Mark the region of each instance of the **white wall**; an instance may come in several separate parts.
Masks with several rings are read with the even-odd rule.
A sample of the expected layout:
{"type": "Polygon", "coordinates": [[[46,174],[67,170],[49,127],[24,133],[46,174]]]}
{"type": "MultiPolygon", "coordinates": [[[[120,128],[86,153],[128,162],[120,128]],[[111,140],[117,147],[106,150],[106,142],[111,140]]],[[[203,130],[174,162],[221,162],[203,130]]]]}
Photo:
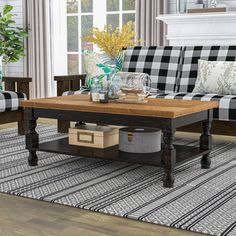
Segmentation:
{"type": "MultiPolygon", "coordinates": [[[[16,21],[16,25],[20,27],[24,26],[23,25],[23,7],[22,0],[0,0],[0,5],[2,6],[6,4],[12,5],[14,8],[12,12],[15,14],[16,14],[16,17],[13,19],[16,21]]],[[[8,75],[11,76],[23,76],[24,74],[24,66],[23,59],[16,63],[13,63],[9,64],[8,71],[8,75]]]]}
{"type": "Polygon", "coordinates": [[[67,29],[67,25],[66,4],[66,0],[60,0],[55,1],[52,1],[52,27],[53,57],[53,74],[56,75],[66,75],[67,73],[67,34],[66,36],[67,29]]]}
{"type": "MultiPolygon", "coordinates": [[[[16,24],[21,27],[23,26],[23,3],[22,5],[23,0],[0,0],[0,5],[10,4],[10,5],[14,6],[13,13],[17,15],[15,18],[16,24]]],[[[16,63],[11,63],[9,66],[8,71],[8,75],[17,76],[24,76],[24,65],[23,58],[22,60],[16,63]]],[[[219,0],[220,3],[222,3],[226,4],[232,9],[236,10],[236,0],[219,0]]],[[[169,13],[173,14],[176,13],[176,0],[168,0],[169,2],[169,13]]],[[[193,0],[188,0],[191,2],[196,2],[193,0]]],[[[60,31],[61,30],[57,31],[60,32],[60,31]]],[[[66,59],[65,57],[64,60],[66,59]]]]}
{"type": "MultiPolygon", "coordinates": [[[[219,3],[226,4],[228,7],[229,5],[229,10],[236,10],[236,0],[218,0],[219,3]]],[[[169,13],[172,14],[176,13],[176,0],[169,0],[169,13]]],[[[193,0],[187,0],[190,2],[194,3],[197,1],[193,0]]]]}

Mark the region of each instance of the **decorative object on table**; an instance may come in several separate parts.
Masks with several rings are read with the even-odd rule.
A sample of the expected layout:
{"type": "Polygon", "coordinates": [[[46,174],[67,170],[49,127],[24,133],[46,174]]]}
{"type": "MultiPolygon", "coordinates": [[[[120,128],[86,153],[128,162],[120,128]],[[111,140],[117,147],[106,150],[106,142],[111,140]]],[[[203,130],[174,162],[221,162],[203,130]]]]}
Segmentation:
{"type": "Polygon", "coordinates": [[[2,56],[0,56],[0,91],[4,90],[3,89],[2,84],[2,56]]]}
{"type": "Polygon", "coordinates": [[[92,86],[95,78],[97,78],[102,81],[105,79],[109,84],[109,99],[113,99],[118,97],[114,94],[114,83],[112,82],[114,77],[117,72],[121,70],[124,54],[120,54],[116,60],[118,64],[113,64],[114,61],[111,61],[109,57],[108,58],[105,54],[101,54],[91,51],[85,50],[83,53],[83,67],[86,74],[86,79],[85,84],[86,85],[81,88],[82,91],[91,91],[92,86]]]}
{"type": "Polygon", "coordinates": [[[102,88],[102,82],[100,78],[99,77],[95,77],[94,79],[93,77],[93,82],[91,86],[90,96],[91,100],[91,101],[95,102],[99,102],[100,100],[100,96],[99,94],[102,88]]]}
{"type": "Polygon", "coordinates": [[[119,72],[117,73],[116,74],[110,82],[109,85],[109,93],[110,91],[109,97],[110,99],[115,100],[119,98],[119,96],[121,85],[122,78],[119,74],[121,73],[119,72]]]}
{"type": "MultiPolygon", "coordinates": [[[[90,33],[90,35],[86,36],[84,39],[85,41],[93,43],[97,45],[100,49],[103,52],[109,57],[113,60],[116,60],[122,52],[124,48],[126,48],[131,47],[136,45],[141,41],[139,40],[135,40],[136,33],[134,30],[135,26],[133,22],[129,22],[123,26],[121,30],[119,28],[113,29],[114,28],[110,25],[105,26],[103,30],[101,30],[97,28],[93,28],[90,33]]],[[[120,66],[121,70],[122,66],[120,66]]]]}
{"type": "Polygon", "coordinates": [[[5,5],[7,6],[4,6],[2,12],[0,12],[0,24],[1,28],[0,33],[0,54],[2,57],[2,74],[6,76],[7,72],[7,67],[8,63],[12,62],[16,62],[20,60],[20,59],[26,55],[24,53],[25,49],[23,45],[23,39],[28,35],[26,31],[23,29],[15,25],[16,22],[12,18],[16,16],[15,15],[11,13],[13,7],[9,5],[5,5]]]}
{"type": "Polygon", "coordinates": [[[69,144],[73,145],[89,147],[97,148],[101,148],[101,149],[109,147],[116,145],[118,145],[119,137],[119,130],[117,127],[107,126],[88,125],[84,125],[78,128],[70,128],[69,131],[69,144]]]}
{"type": "Polygon", "coordinates": [[[117,64],[114,64],[114,60],[113,62],[107,55],[99,53],[93,52],[95,51],[84,50],[83,53],[83,67],[84,71],[86,74],[86,82],[82,89],[91,90],[91,87],[93,83],[93,79],[96,77],[100,76],[101,78],[104,76],[117,71],[120,71],[122,66],[123,60],[123,54],[121,54],[117,60],[117,64]]]}
{"type": "Polygon", "coordinates": [[[103,63],[102,56],[101,54],[91,51],[88,50],[84,50],[83,53],[82,57],[83,59],[83,67],[85,74],[86,72],[86,77],[85,86],[81,88],[83,89],[81,90],[86,90],[90,91],[93,83],[93,79],[98,76],[102,74],[103,74],[103,70],[99,67],[96,65],[103,63]]]}
{"type": "Polygon", "coordinates": [[[100,103],[108,103],[109,98],[108,93],[108,89],[106,88],[104,88],[100,90],[99,93],[99,99],[100,103]]]}
{"type": "Polygon", "coordinates": [[[124,52],[122,52],[124,51],[120,52],[116,58],[112,58],[106,54],[101,54],[102,62],[102,64],[104,64],[110,67],[111,68],[113,68],[117,70],[117,71],[121,71],[123,66],[124,56],[124,52]]]}
{"type": "Polygon", "coordinates": [[[115,78],[118,71],[116,67],[104,64],[100,64],[96,65],[101,68],[102,68],[104,74],[100,76],[102,76],[102,81],[103,87],[105,87],[108,91],[108,93],[109,99],[113,100],[118,98],[117,94],[115,90],[115,85],[116,81],[115,78]]]}
{"type": "Polygon", "coordinates": [[[93,51],[88,50],[84,50],[82,53],[83,63],[83,69],[87,75],[91,76],[89,77],[94,77],[103,73],[102,69],[98,67],[97,68],[97,64],[99,64],[103,63],[102,56],[102,55],[93,51]]]}
{"type": "Polygon", "coordinates": [[[119,150],[124,152],[133,153],[152,153],[159,152],[161,149],[161,132],[159,129],[149,128],[133,128],[129,127],[127,128],[121,128],[119,131],[119,150]]]}
{"type": "Polygon", "coordinates": [[[121,77],[121,82],[120,89],[119,98],[117,101],[121,102],[132,103],[144,103],[148,102],[145,99],[148,95],[151,89],[151,80],[149,75],[144,73],[135,73],[125,72],[121,72],[117,75],[121,77]]]}
{"type": "Polygon", "coordinates": [[[123,66],[124,56],[123,49],[134,46],[138,44],[141,40],[135,40],[136,33],[134,30],[135,26],[133,22],[129,22],[123,26],[121,30],[118,28],[115,29],[110,25],[105,26],[103,30],[97,28],[93,28],[90,33],[91,34],[87,36],[83,39],[87,42],[95,43],[104,54],[103,58],[104,62],[102,63],[98,63],[98,65],[104,72],[107,76],[107,80],[108,80],[110,85],[109,96],[110,99],[113,99],[117,97],[113,92],[114,92],[113,86],[114,84],[112,81],[118,71],[121,71],[123,66]]]}
{"type": "Polygon", "coordinates": [[[193,93],[203,93],[227,95],[235,95],[236,93],[236,62],[232,61],[211,61],[199,60],[198,65],[198,75],[197,79],[193,93]]]}

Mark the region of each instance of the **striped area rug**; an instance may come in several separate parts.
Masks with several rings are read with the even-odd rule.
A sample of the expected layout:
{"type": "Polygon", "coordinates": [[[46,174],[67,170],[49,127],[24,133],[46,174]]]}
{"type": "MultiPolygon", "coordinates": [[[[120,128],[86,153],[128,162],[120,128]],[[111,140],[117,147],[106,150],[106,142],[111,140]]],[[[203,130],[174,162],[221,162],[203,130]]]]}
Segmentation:
{"type": "MultiPolygon", "coordinates": [[[[175,169],[176,182],[174,189],[166,189],[162,187],[162,176],[163,172],[161,168],[116,162],[47,153],[39,153],[39,167],[29,167],[26,160],[28,155],[25,149],[24,137],[18,137],[15,129],[0,130],[0,192],[47,201],[114,215],[183,229],[213,235],[236,235],[236,144],[215,143],[212,155],[212,168],[208,170],[202,170],[199,163],[200,159],[191,161],[175,169]]],[[[63,135],[57,134],[55,126],[39,126],[38,130],[42,142],[55,139],[63,135]]],[[[180,144],[198,145],[198,140],[177,139],[175,143],[180,144]]]]}

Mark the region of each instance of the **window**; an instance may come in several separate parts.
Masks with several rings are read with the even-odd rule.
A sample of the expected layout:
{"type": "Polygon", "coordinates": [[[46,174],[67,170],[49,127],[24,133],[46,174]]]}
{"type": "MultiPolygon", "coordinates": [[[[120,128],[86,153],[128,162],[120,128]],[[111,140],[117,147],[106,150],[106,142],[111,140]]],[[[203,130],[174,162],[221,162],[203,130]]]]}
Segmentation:
{"type": "Polygon", "coordinates": [[[119,27],[120,27],[130,21],[135,21],[135,0],[106,0],[106,23],[112,25],[114,28],[119,27]]]}
{"type": "Polygon", "coordinates": [[[97,49],[93,44],[83,41],[82,38],[86,36],[89,32],[92,27],[103,28],[106,24],[110,24],[114,28],[118,27],[121,28],[123,24],[127,23],[129,21],[135,21],[135,0],[66,0],[66,18],[67,52],[67,74],[77,74],[82,72],[81,54],[84,49],[95,50],[97,49]]]}
{"type": "Polygon", "coordinates": [[[93,0],[67,0],[67,54],[68,74],[78,74],[81,70],[81,56],[82,50],[86,49],[93,50],[93,45],[90,43],[83,42],[82,39],[84,37],[89,33],[89,31],[93,26],[93,0]]]}

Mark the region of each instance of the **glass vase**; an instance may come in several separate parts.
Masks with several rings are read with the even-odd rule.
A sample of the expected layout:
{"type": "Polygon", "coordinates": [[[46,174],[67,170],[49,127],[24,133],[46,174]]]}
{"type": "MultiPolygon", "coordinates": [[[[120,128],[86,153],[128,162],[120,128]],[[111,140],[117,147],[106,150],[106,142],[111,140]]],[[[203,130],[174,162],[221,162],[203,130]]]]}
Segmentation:
{"type": "Polygon", "coordinates": [[[176,3],[177,10],[177,14],[183,14],[187,13],[187,0],[177,0],[176,3]]]}

